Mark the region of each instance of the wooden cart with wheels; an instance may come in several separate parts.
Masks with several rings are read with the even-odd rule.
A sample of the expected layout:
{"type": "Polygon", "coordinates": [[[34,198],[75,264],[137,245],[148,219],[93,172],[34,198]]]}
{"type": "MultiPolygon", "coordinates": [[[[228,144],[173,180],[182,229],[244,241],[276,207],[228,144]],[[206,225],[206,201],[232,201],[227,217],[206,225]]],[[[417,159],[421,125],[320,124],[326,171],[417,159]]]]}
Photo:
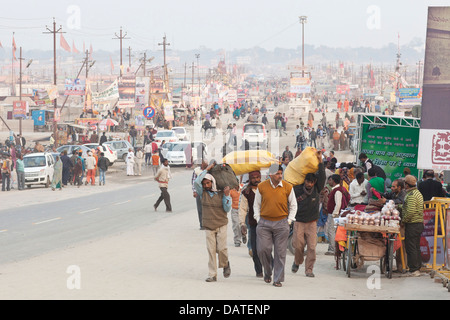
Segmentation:
{"type": "Polygon", "coordinates": [[[385,274],[388,279],[392,278],[393,263],[394,257],[394,243],[397,239],[397,235],[401,232],[399,227],[372,226],[368,225],[346,224],[345,228],[347,232],[347,247],[345,251],[343,263],[345,265],[344,270],[349,278],[351,277],[352,269],[356,269],[361,262],[368,261],[375,261],[379,260],[381,273],[385,274]],[[361,243],[365,243],[363,238],[370,234],[369,237],[373,235],[375,243],[373,244],[375,247],[379,247],[380,250],[375,250],[373,254],[368,255],[360,248],[361,243]]]}

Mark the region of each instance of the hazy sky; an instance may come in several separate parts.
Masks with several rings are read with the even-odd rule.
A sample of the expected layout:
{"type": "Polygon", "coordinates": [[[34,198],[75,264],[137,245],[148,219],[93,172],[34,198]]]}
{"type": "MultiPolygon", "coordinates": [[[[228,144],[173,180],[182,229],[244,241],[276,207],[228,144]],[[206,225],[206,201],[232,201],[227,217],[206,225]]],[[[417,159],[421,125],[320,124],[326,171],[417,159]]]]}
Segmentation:
{"type": "Polygon", "coordinates": [[[19,2],[3,1],[0,16],[0,40],[4,48],[11,47],[12,32],[14,31],[17,45],[27,49],[52,49],[52,36],[44,33],[56,17],[57,27],[62,26],[65,38],[71,46],[73,40],[78,50],[82,50],[84,41],[87,49],[92,43],[93,49],[118,50],[120,41],[111,39],[118,35],[121,25],[130,39],[123,42],[124,49],[130,46],[133,50],[158,49],[158,42],[162,42],[162,37],[166,34],[171,49],[183,50],[194,49],[204,46],[213,49],[222,49],[231,50],[258,46],[271,50],[277,47],[284,48],[298,48],[301,44],[302,28],[298,17],[304,15],[308,17],[305,26],[305,43],[317,46],[346,47],[372,46],[378,48],[390,43],[396,43],[398,32],[400,36],[400,44],[406,44],[416,37],[425,39],[427,11],[428,6],[443,6],[450,5],[450,1],[420,0],[241,0],[162,0],[158,1],[114,0],[49,1],[23,0],[19,2]]]}

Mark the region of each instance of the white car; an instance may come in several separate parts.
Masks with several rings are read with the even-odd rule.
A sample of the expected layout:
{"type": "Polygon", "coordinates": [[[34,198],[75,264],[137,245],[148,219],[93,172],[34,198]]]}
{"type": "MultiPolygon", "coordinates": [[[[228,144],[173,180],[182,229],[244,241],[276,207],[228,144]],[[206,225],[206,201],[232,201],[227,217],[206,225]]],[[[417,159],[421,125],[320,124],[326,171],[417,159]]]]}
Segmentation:
{"type": "Polygon", "coordinates": [[[176,142],[179,140],[174,130],[159,130],[154,137],[155,142],[157,143],[158,147],[161,145],[162,141],[165,141],[165,143],[170,142],[176,142]]]}
{"type": "Polygon", "coordinates": [[[163,157],[167,159],[170,165],[183,165],[187,164],[186,154],[186,150],[190,144],[191,147],[192,160],[194,164],[195,163],[200,164],[202,160],[206,158],[207,152],[207,147],[205,143],[198,141],[199,142],[183,141],[179,141],[177,142],[171,142],[165,143],[162,147],[161,152],[163,157]],[[199,155],[199,148],[202,144],[203,158],[199,155]]]}
{"type": "Polygon", "coordinates": [[[25,155],[23,158],[25,177],[25,185],[29,188],[33,185],[43,185],[47,188],[49,187],[53,178],[55,160],[52,153],[34,153],[25,155]]]}
{"type": "Polygon", "coordinates": [[[115,162],[117,159],[117,151],[115,150],[113,150],[113,148],[106,144],[102,144],[100,147],[100,144],[96,143],[89,143],[83,145],[90,149],[100,149],[100,152],[103,152],[105,157],[109,160],[109,166],[112,166],[115,162]]]}
{"type": "Polygon", "coordinates": [[[255,144],[258,146],[256,147],[261,147],[266,148],[267,146],[267,134],[265,126],[263,123],[245,123],[243,127],[242,139],[243,139],[244,144],[248,143],[250,145],[255,144]]]}
{"type": "Polygon", "coordinates": [[[179,141],[189,141],[190,139],[190,134],[186,129],[185,127],[174,127],[173,126],[172,131],[174,131],[179,141]]]}

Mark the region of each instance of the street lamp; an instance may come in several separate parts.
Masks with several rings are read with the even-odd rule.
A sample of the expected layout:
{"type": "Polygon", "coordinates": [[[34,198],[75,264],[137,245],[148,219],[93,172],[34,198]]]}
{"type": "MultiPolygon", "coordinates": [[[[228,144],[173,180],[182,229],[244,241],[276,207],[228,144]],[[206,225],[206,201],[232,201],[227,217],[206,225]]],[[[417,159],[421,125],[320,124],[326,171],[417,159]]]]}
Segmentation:
{"type": "Polygon", "coordinates": [[[307,16],[300,16],[299,19],[299,21],[302,25],[302,77],[304,77],[304,25],[307,21],[307,16]]]}

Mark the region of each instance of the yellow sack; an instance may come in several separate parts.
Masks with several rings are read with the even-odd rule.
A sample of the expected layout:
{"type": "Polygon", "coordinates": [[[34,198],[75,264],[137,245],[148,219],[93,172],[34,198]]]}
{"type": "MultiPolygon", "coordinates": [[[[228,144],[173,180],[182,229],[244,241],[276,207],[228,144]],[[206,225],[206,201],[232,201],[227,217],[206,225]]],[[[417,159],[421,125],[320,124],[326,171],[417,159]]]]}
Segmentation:
{"type": "Polygon", "coordinates": [[[245,151],[234,151],[226,155],[222,160],[222,162],[228,164],[232,169],[237,176],[245,174],[250,172],[264,169],[270,167],[273,163],[277,163],[279,162],[275,155],[271,153],[266,150],[249,150],[245,151]]]}
{"type": "Polygon", "coordinates": [[[314,173],[318,171],[319,161],[316,155],[317,150],[312,147],[307,147],[302,151],[300,155],[295,158],[290,162],[285,170],[283,179],[295,186],[298,185],[303,184],[305,176],[309,173],[314,173]]]}

